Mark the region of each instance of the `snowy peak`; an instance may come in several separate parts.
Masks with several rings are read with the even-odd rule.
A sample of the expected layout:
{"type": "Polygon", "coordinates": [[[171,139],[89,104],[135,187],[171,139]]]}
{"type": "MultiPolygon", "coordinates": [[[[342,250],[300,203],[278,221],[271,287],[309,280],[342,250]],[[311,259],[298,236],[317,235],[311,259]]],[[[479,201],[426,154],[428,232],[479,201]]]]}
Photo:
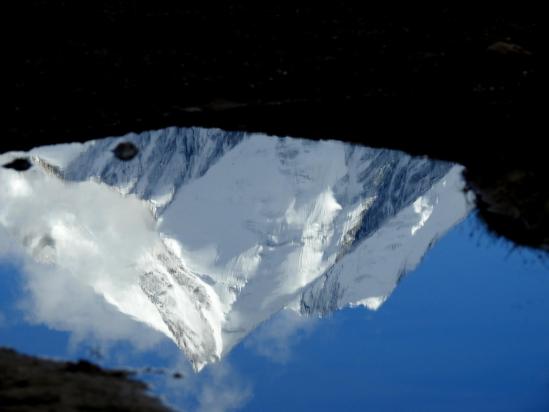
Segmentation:
{"type": "Polygon", "coordinates": [[[447,163],[412,157],[399,152],[355,146],[333,141],[312,141],[200,129],[171,129],[98,141],[85,145],[58,169],[46,166],[21,174],[1,171],[0,184],[9,187],[26,185],[28,192],[24,197],[7,190],[0,208],[0,222],[36,257],[36,247],[43,247],[53,264],[77,277],[124,313],[166,334],[185,352],[197,370],[224,355],[258,325],[285,307],[310,315],[322,315],[342,307],[361,305],[376,310],[388,297],[403,274],[414,268],[435,240],[465,216],[470,209],[462,190],[460,168],[447,163]],[[120,141],[130,141],[140,149],[136,159],[123,163],[110,152],[120,141]],[[37,216],[32,212],[41,195],[51,197],[50,213],[37,216]],[[63,232],[71,232],[86,248],[62,248],[63,232]],[[90,248],[94,249],[94,259],[105,264],[79,266],[78,261],[87,262],[90,248]],[[126,237],[132,237],[132,248],[127,247],[126,237]],[[28,232],[33,232],[33,242],[27,242],[28,232]],[[141,210],[156,210],[154,216],[141,210]],[[63,231],[51,230],[57,224],[63,231]]]}
{"type": "Polygon", "coordinates": [[[242,140],[244,134],[227,132],[215,129],[205,129],[191,128],[187,129],[169,128],[163,130],[132,134],[118,138],[103,139],[89,143],[84,151],[68,165],[64,173],[66,180],[79,181],[93,179],[117,188],[123,194],[134,194],[143,199],[149,200],[153,206],[162,208],[169,204],[178,188],[186,182],[203,175],[223,155],[242,140]],[[120,142],[131,142],[138,148],[138,154],[132,161],[124,162],[114,157],[112,151],[120,142]]]}
{"type": "Polygon", "coordinates": [[[346,306],[363,306],[375,311],[386,300],[405,274],[415,268],[420,262],[424,255],[441,236],[464,217],[469,209],[469,204],[463,195],[462,168],[455,165],[448,173],[421,196],[387,220],[368,237],[363,239],[355,248],[339,260],[302,292],[300,299],[300,312],[309,315],[324,315],[346,306]]]}

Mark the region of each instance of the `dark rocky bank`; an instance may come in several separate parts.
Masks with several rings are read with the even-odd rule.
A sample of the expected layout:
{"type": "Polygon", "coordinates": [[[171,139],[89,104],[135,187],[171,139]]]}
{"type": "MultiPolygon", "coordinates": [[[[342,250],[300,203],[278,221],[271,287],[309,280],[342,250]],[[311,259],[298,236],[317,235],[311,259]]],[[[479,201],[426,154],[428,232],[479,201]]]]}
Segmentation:
{"type": "Polygon", "coordinates": [[[170,411],[161,402],[148,395],[146,385],[130,378],[129,372],[106,370],[86,361],[72,362],[63,362],[41,359],[20,354],[12,350],[0,348],[0,410],[7,412],[40,411],[54,411],[58,412],[73,411],[141,411],[166,412],[170,411]]]}

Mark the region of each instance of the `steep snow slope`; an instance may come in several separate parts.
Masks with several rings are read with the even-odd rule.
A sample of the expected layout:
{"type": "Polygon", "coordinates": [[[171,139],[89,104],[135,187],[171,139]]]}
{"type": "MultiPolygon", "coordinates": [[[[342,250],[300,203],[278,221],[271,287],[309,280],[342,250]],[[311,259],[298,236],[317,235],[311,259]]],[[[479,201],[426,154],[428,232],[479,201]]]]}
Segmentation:
{"type": "Polygon", "coordinates": [[[83,151],[80,156],[72,161],[65,170],[65,178],[74,181],[81,181],[92,177],[96,180],[118,188],[124,194],[135,194],[140,198],[149,200],[152,205],[162,210],[172,199],[178,187],[186,181],[202,175],[223,155],[242,140],[244,133],[225,132],[215,129],[200,129],[196,128],[186,129],[169,128],[161,130],[128,135],[123,137],[99,140],[87,144],[87,150],[83,151]],[[113,157],[112,150],[121,142],[132,141],[139,149],[136,158],[129,162],[121,162],[113,157]]]}
{"type": "Polygon", "coordinates": [[[354,250],[338,261],[301,294],[300,309],[302,313],[315,314],[326,314],[347,305],[353,306],[362,305],[373,310],[377,309],[387,298],[403,276],[409,271],[414,269],[434,242],[466,214],[469,209],[469,205],[460,189],[462,188],[461,167],[454,167],[450,172],[425,193],[386,222],[368,238],[364,239],[354,250]]]}
{"type": "Polygon", "coordinates": [[[225,354],[259,324],[286,306],[305,314],[324,314],[346,305],[364,305],[374,310],[388,297],[402,275],[415,266],[434,241],[466,215],[469,208],[462,190],[459,167],[387,150],[377,150],[330,141],[311,141],[199,129],[171,129],[98,141],[80,148],[78,153],[71,152],[71,161],[55,168],[37,154],[33,159],[37,167],[25,173],[0,170],[0,222],[37,259],[46,260],[82,280],[123,312],[165,333],[181,347],[197,369],[225,354]],[[132,141],[139,149],[139,155],[130,162],[121,162],[110,153],[119,141],[132,141]]]}

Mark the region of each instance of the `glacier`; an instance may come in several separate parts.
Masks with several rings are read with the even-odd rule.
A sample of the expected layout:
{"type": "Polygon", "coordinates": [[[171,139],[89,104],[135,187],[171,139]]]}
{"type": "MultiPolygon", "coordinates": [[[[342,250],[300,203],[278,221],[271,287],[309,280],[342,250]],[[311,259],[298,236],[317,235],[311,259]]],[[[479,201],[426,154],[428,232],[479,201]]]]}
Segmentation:
{"type": "Polygon", "coordinates": [[[196,128],[172,128],[77,144],[36,148],[29,152],[0,154],[0,164],[28,155],[34,166],[24,173],[0,168],[0,226],[34,260],[66,272],[90,288],[123,313],[170,337],[184,352],[196,370],[220,359],[259,325],[283,309],[291,309],[305,316],[324,316],[343,307],[363,306],[373,311],[380,307],[406,273],[414,269],[435,241],[467,215],[472,205],[465,193],[460,166],[388,150],[369,148],[330,140],[318,141],[196,128]],[[131,142],[140,150],[137,156],[127,163],[116,158],[111,151],[121,142],[131,142]]]}

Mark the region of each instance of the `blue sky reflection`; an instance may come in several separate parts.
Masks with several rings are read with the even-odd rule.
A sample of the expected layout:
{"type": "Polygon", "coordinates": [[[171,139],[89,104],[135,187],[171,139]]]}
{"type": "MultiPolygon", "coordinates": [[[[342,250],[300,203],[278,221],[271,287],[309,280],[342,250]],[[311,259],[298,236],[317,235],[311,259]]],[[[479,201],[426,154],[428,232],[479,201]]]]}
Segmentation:
{"type": "MultiPolygon", "coordinates": [[[[14,347],[25,353],[62,358],[86,357],[106,366],[135,368],[167,402],[183,410],[301,411],[305,410],[448,411],[476,410],[489,411],[545,411],[549,408],[549,264],[528,251],[510,251],[510,245],[489,238],[475,216],[471,216],[452,230],[428,253],[420,266],[406,276],[386,303],[376,313],[363,308],[341,310],[322,320],[300,319],[283,312],[252,333],[220,363],[208,366],[198,375],[194,374],[178,349],[166,338],[159,337],[147,346],[135,345],[122,334],[111,340],[90,333],[77,338],[70,332],[51,329],[46,325],[32,322],[36,317],[28,312],[32,306],[20,304],[28,300],[25,281],[17,266],[5,261],[0,266],[0,345],[14,347]],[[173,379],[175,371],[184,374],[184,379],[173,379]]],[[[156,333],[134,322],[132,333],[156,333]]]]}

